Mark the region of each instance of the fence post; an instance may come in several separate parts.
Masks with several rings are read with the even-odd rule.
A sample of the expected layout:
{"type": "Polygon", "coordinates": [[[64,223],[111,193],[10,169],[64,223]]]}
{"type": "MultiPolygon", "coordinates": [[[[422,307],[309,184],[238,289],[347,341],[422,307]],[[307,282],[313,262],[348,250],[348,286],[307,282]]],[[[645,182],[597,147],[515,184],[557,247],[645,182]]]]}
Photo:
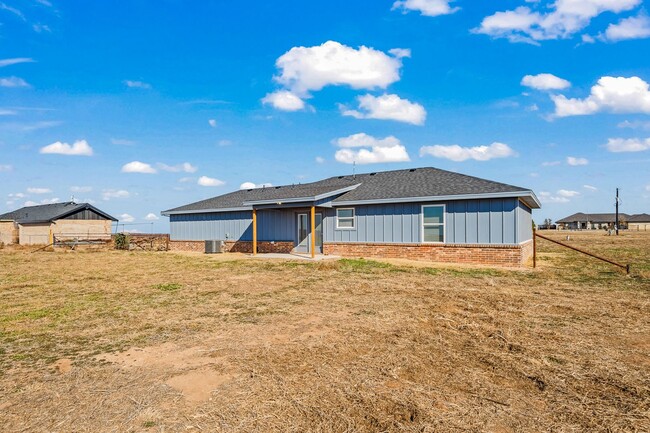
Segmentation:
{"type": "Polygon", "coordinates": [[[533,268],[536,268],[536,239],[537,235],[536,232],[536,228],[533,228],[533,268]]]}

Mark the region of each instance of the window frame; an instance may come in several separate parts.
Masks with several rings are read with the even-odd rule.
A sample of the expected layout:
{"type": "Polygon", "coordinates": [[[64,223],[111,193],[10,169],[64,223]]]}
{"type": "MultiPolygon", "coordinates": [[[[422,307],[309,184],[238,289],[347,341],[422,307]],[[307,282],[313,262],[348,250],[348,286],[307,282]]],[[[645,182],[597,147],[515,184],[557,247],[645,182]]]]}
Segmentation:
{"type": "Polygon", "coordinates": [[[347,207],[343,208],[337,208],[336,211],[336,229],[339,230],[356,230],[356,212],[354,207],[347,207]],[[341,218],[345,220],[351,220],[352,222],[352,226],[350,227],[340,227],[339,225],[339,221],[341,218]],[[350,217],[339,217],[339,211],[342,210],[351,210],[352,212],[352,216],[350,217]]]}
{"type": "Polygon", "coordinates": [[[421,226],[420,224],[421,232],[421,242],[427,244],[442,244],[446,243],[446,204],[422,204],[421,207],[421,226]],[[425,225],[424,208],[426,207],[442,207],[442,223],[426,223],[426,226],[442,226],[442,241],[425,241],[425,225]]]}

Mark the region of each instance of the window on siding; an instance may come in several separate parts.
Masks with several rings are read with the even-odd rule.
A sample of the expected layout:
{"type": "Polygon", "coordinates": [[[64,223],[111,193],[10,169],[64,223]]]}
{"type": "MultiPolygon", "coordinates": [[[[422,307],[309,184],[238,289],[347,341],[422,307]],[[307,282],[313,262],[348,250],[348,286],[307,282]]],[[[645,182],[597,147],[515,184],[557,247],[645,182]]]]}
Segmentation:
{"type": "Polygon", "coordinates": [[[438,243],[444,242],[444,216],[445,210],[443,205],[433,205],[429,206],[422,206],[423,226],[423,242],[438,243]]]}
{"type": "Polygon", "coordinates": [[[337,229],[354,229],[355,225],[354,212],[354,208],[342,208],[337,210],[337,218],[336,223],[337,229]]]}

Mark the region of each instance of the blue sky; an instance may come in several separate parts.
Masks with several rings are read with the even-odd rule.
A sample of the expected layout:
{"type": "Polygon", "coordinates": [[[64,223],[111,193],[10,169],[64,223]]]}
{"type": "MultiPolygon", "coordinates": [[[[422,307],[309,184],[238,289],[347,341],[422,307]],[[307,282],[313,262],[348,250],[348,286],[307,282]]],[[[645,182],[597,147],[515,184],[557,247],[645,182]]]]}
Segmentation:
{"type": "Polygon", "coordinates": [[[544,204],[535,214],[537,222],[578,212],[613,212],[614,190],[620,186],[624,213],[650,212],[650,21],[642,0],[520,0],[491,2],[426,0],[276,2],[174,1],[89,2],[2,0],[0,4],[0,185],[0,211],[11,210],[27,204],[69,200],[87,201],[133,225],[129,229],[168,231],[168,223],[159,211],[238,189],[244,183],[279,185],[311,181],[351,172],[354,160],[357,172],[432,166],[534,189],[544,204]]]}

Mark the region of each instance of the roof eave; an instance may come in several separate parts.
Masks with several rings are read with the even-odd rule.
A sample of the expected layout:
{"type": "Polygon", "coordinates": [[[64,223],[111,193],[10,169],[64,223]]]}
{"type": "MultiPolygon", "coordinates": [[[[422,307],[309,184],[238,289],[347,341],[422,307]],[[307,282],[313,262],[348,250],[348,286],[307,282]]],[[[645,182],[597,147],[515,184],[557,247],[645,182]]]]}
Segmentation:
{"type": "Polygon", "coordinates": [[[353,190],[357,188],[361,183],[357,184],[335,190],[330,191],[320,194],[314,196],[302,197],[293,197],[282,199],[253,200],[244,201],[243,204],[245,206],[251,205],[250,206],[270,204],[292,203],[303,202],[311,202],[321,200],[330,197],[348,192],[353,190]]]}
{"type": "Polygon", "coordinates": [[[332,201],[333,206],[345,206],[371,204],[398,203],[437,201],[450,201],[476,199],[505,198],[522,198],[531,209],[537,209],[541,208],[541,204],[534,193],[531,191],[514,191],[512,192],[489,193],[448,195],[434,196],[406,197],[379,199],[357,200],[352,200],[332,201]]]}
{"type": "Polygon", "coordinates": [[[232,212],[237,211],[249,211],[254,208],[251,206],[242,206],[244,207],[224,208],[211,208],[205,209],[183,210],[175,210],[173,209],[160,212],[162,216],[178,215],[187,214],[210,213],[232,212]]]}

